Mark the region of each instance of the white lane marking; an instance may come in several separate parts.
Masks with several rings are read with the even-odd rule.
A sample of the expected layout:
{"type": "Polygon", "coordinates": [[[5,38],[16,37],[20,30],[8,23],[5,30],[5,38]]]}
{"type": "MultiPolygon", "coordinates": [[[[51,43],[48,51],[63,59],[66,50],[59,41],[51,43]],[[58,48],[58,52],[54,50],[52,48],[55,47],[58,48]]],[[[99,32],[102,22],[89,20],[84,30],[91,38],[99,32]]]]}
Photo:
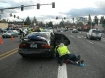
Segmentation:
{"type": "Polygon", "coordinates": [[[102,39],[105,39],[105,38],[102,37],[102,39]]]}
{"type": "Polygon", "coordinates": [[[81,38],[79,35],[78,38],[81,38]]]}
{"type": "Polygon", "coordinates": [[[102,41],[105,41],[103,38],[102,41]]]}
{"type": "Polygon", "coordinates": [[[69,37],[73,37],[75,36],[71,36],[69,37]]]}
{"type": "Polygon", "coordinates": [[[93,44],[91,41],[87,40],[89,43],[93,44]]]}
{"type": "Polygon", "coordinates": [[[62,64],[64,65],[58,67],[58,74],[57,78],[67,78],[67,69],[66,64],[62,64]]]}

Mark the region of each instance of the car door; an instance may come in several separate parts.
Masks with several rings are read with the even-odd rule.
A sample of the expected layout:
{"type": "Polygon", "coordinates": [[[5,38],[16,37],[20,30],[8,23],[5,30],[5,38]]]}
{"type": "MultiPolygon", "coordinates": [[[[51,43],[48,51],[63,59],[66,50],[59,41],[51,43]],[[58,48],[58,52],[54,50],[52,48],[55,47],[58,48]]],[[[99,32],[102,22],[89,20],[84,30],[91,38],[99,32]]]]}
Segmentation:
{"type": "Polygon", "coordinates": [[[70,41],[67,37],[67,36],[61,33],[54,33],[55,37],[54,41],[55,40],[54,42],[55,46],[60,43],[64,43],[67,47],[70,43],[70,41]]]}

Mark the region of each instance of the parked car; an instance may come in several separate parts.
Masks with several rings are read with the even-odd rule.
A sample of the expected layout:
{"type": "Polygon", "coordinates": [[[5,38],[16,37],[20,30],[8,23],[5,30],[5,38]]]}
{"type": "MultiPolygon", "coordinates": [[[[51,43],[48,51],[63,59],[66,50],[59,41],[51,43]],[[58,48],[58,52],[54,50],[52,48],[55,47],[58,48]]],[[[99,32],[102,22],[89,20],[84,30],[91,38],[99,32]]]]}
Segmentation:
{"type": "Polygon", "coordinates": [[[10,30],[17,34],[19,35],[19,31],[15,30],[10,30]]]}
{"type": "Polygon", "coordinates": [[[78,33],[78,30],[77,29],[73,29],[72,32],[73,33],[78,33]]]}
{"type": "Polygon", "coordinates": [[[58,42],[64,42],[65,45],[69,45],[70,43],[69,39],[64,35],[62,34],[54,33],[55,36],[50,36],[52,35],[48,32],[33,32],[27,35],[27,36],[23,38],[21,43],[19,45],[19,50],[18,51],[20,55],[24,58],[29,57],[47,57],[54,58],[54,48],[58,42]]]}
{"type": "Polygon", "coordinates": [[[89,39],[97,39],[101,40],[102,34],[100,30],[96,29],[90,29],[86,34],[86,38],[89,39]]]}
{"type": "Polygon", "coordinates": [[[0,33],[4,33],[8,31],[4,28],[0,28],[0,33]]]}
{"type": "Polygon", "coordinates": [[[1,37],[6,38],[11,38],[13,36],[14,37],[18,37],[18,33],[14,32],[13,30],[9,30],[1,35],[3,36],[1,37]]]}

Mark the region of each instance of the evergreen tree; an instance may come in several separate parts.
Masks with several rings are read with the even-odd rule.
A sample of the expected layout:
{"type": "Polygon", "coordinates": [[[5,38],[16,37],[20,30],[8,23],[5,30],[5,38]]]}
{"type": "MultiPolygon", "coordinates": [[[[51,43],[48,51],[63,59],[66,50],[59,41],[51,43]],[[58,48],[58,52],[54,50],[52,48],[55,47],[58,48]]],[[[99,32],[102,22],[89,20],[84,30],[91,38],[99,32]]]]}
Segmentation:
{"type": "Polygon", "coordinates": [[[91,18],[90,13],[88,18],[89,22],[91,20],[92,22],[91,18]]]}
{"type": "Polygon", "coordinates": [[[53,27],[53,23],[51,21],[48,23],[48,27],[53,27]]]}
{"type": "Polygon", "coordinates": [[[34,22],[37,26],[38,23],[36,17],[35,19],[35,15],[32,21],[32,25],[34,25],[34,22]]]}
{"type": "Polygon", "coordinates": [[[94,23],[98,25],[98,17],[96,15],[94,18],[94,23]]]}
{"type": "Polygon", "coordinates": [[[89,15],[88,20],[88,24],[91,25],[92,20],[90,14],[89,15]]]}
{"type": "Polygon", "coordinates": [[[30,20],[29,16],[28,16],[25,21],[24,24],[26,25],[30,25],[31,24],[31,20],[30,20]]]}
{"type": "Polygon", "coordinates": [[[100,23],[101,24],[102,24],[104,20],[104,16],[101,16],[100,23]]]}
{"type": "Polygon", "coordinates": [[[44,25],[44,24],[41,20],[38,25],[41,27],[45,26],[44,25]]]}

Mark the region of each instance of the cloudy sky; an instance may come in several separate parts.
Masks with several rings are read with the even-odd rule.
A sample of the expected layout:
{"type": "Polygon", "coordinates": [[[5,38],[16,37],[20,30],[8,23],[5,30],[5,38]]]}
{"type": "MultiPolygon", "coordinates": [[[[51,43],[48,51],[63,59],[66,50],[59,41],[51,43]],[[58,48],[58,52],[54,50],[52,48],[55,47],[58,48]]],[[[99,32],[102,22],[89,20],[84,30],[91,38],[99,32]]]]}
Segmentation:
{"type": "Polygon", "coordinates": [[[55,20],[55,19],[57,15],[60,21],[63,17],[65,17],[69,20],[74,17],[75,18],[83,16],[88,16],[90,14],[91,16],[95,16],[96,15],[100,17],[101,15],[105,15],[105,0],[0,0],[0,9],[5,8],[11,7],[15,7],[23,5],[36,5],[37,3],[44,4],[52,4],[50,3],[55,2],[55,8],[52,8],[52,5],[44,5],[40,6],[40,10],[39,8],[38,10],[36,6],[29,7],[25,7],[23,12],[22,10],[21,12],[21,9],[20,8],[12,9],[4,10],[2,15],[1,13],[0,16],[1,14],[1,18],[3,18],[11,20],[19,20],[17,19],[9,16],[10,12],[11,13],[14,15],[18,16],[23,19],[24,18],[28,17],[27,16],[31,17],[31,18],[35,16],[38,20],[49,21],[57,21],[59,20],[55,20]]]}

